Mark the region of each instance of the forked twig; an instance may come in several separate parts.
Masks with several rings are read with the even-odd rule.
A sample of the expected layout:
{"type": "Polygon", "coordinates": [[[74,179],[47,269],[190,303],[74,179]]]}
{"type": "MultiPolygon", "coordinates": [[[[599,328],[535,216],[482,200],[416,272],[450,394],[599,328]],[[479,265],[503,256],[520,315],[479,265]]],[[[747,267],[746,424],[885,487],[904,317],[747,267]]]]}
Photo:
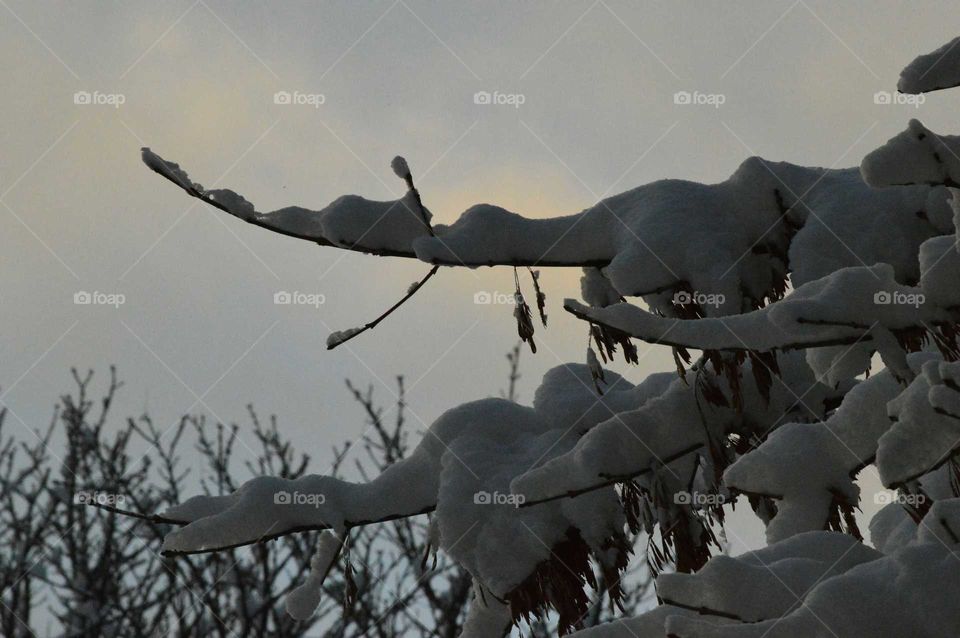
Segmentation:
{"type": "MultiPolygon", "coordinates": [[[[438,263],[420,280],[411,285],[403,297],[375,319],[358,328],[334,332],[327,338],[327,349],[331,350],[344,343],[375,327],[410,298],[434,276],[439,269],[438,263]]],[[[396,175],[405,181],[417,205],[419,215],[429,235],[435,236],[426,211],[414,182],[406,160],[400,156],[396,156],[391,163],[391,167],[396,175]]]]}

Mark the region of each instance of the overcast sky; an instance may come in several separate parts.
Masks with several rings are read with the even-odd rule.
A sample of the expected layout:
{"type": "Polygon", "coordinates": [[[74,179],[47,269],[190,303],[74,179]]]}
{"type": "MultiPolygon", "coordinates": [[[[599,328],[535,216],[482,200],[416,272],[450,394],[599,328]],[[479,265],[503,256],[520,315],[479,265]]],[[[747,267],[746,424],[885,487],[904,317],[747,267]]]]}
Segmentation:
{"type": "MultiPolygon", "coordinates": [[[[105,372],[114,363],[126,383],[117,406],[118,417],[148,412],[170,426],[186,410],[247,426],[245,403],[278,416],[282,429],[315,457],[314,472],[326,472],[330,446],[354,439],[363,432],[362,415],[348,397],[343,379],[372,385],[388,403],[395,374],[405,374],[417,429],[460,402],[497,394],[506,384],[505,354],[517,339],[510,306],[474,304],[475,292],[512,292],[511,269],[445,270],[381,327],[330,353],[323,346],[328,332],[365,323],[391,304],[428,268],[419,262],[357,255],[271,234],[197,203],[140,164],[141,145],[180,163],[203,185],[235,188],[264,211],[295,203],[317,209],[344,193],[386,200],[403,192],[388,163],[396,153],[406,156],[437,223],[452,223],[472,203],[494,203],[534,218],[576,212],[611,194],[663,177],[721,181],[749,154],[807,165],[850,167],[917,116],[937,132],[955,129],[955,95],[933,93],[922,105],[875,104],[874,93],[893,89],[905,63],[953,38],[953,2],[553,2],[220,2],[44,2],[0,0],[0,76],[4,89],[0,109],[0,309],[0,401],[13,412],[11,428],[44,427],[58,395],[69,389],[70,366],[105,372]],[[325,296],[320,307],[274,305],[272,296],[283,289],[325,296]],[[81,291],[123,295],[123,305],[76,305],[73,296],[81,291]],[[710,97],[713,104],[674,104],[680,90],[710,97]],[[498,92],[508,104],[476,104],[474,95],[498,92]],[[306,104],[275,104],[278,91],[301,95],[306,104]]],[[[523,354],[521,401],[529,401],[545,369],[584,357],[585,325],[562,311],[562,298],[579,295],[579,270],[546,270],[541,278],[548,297],[549,329],[537,333],[538,355],[523,354]]],[[[641,365],[620,370],[637,383],[650,371],[672,369],[669,350],[641,345],[641,365]]]]}

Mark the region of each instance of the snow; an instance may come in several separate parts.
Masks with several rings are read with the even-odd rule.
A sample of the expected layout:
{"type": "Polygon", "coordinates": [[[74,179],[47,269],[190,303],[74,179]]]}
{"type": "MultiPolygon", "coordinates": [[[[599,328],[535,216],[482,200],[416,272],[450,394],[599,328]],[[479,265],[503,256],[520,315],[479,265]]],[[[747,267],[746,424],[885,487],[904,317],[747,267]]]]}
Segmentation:
{"type": "Polygon", "coordinates": [[[897,87],[901,93],[916,94],[960,86],[960,36],[945,44],[933,52],[919,56],[906,67],[901,72],[897,87]]]}
{"type": "MultiPolygon", "coordinates": [[[[898,638],[905,636],[951,638],[960,624],[960,609],[953,602],[960,583],[955,544],[946,544],[929,535],[886,556],[855,541],[846,535],[832,532],[810,532],[736,558],[717,556],[695,575],[665,574],[658,578],[658,590],[665,604],[641,616],[574,634],[588,638],[620,638],[631,635],[626,629],[632,622],[638,638],[669,635],[681,638],[835,638],[839,637],[898,638]]],[[[939,514],[956,508],[951,500],[935,505],[939,514]]]]}
{"type": "MultiPolygon", "coordinates": [[[[396,201],[374,201],[355,195],[342,196],[321,210],[293,206],[261,214],[241,196],[229,190],[205,191],[178,166],[145,149],[143,162],[190,193],[250,222],[284,234],[344,248],[377,254],[400,255],[446,265],[573,265],[590,267],[585,280],[587,302],[608,305],[622,296],[642,296],[658,310],[672,316],[669,298],[681,288],[720,300],[702,309],[709,317],[735,314],[779,295],[789,262],[795,286],[826,276],[837,268],[882,262],[892,264],[897,280],[906,283],[917,280],[916,253],[924,239],[950,232],[946,189],[917,186],[872,190],[854,169],[811,168],[754,157],[746,159],[728,180],[712,185],[677,179],[656,181],[613,196],[575,215],[533,220],[492,204],[472,205],[452,225],[435,225],[435,238],[422,223],[414,190],[396,201]],[[921,210],[927,221],[913,223],[921,210]]],[[[928,140],[916,153],[928,163],[933,162],[928,140]]],[[[402,158],[396,158],[392,166],[402,176],[409,170],[402,158]]],[[[893,165],[900,165],[898,150],[893,165]]]]}
{"type": "Polygon", "coordinates": [[[581,279],[581,293],[583,300],[592,306],[605,307],[620,302],[622,297],[620,293],[612,286],[609,280],[604,277],[600,269],[593,267],[584,267],[581,279]]]}
{"type": "Polygon", "coordinates": [[[355,327],[341,331],[335,331],[328,335],[326,342],[327,349],[331,349],[345,342],[363,330],[363,328],[355,327]]]}
{"type": "Polygon", "coordinates": [[[921,247],[919,259],[922,273],[920,281],[920,286],[924,294],[933,305],[944,308],[960,307],[960,286],[956,285],[960,277],[960,252],[958,248],[956,235],[946,235],[928,240],[921,247]]]}
{"type": "Polygon", "coordinates": [[[662,574],[657,581],[658,596],[667,604],[697,610],[712,616],[733,616],[744,622],[756,622],[789,614],[801,603],[798,594],[809,590],[821,581],[844,572],[857,565],[880,558],[880,553],[858,542],[849,535],[832,532],[808,532],[786,541],[733,558],[721,555],[710,560],[704,568],[695,574],[662,574]]]}
{"type": "Polygon", "coordinates": [[[245,221],[249,221],[256,218],[256,212],[254,206],[240,195],[232,191],[224,189],[209,190],[205,193],[209,198],[225,207],[233,215],[245,221]]]}
{"type": "Polygon", "coordinates": [[[402,156],[395,156],[391,162],[391,168],[397,177],[405,180],[411,175],[410,170],[406,161],[402,156]]]}
{"type": "Polygon", "coordinates": [[[899,185],[922,184],[956,186],[960,181],[960,137],[938,135],[928,129],[918,120],[911,119],[906,130],[890,139],[886,144],[866,155],[863,159],[860,167],[863,178],[867,184],[876,187],[899,185]]]}
{"type": "Polygon", "coordinates": [[[483,596],[478,593],[478,588],[483,584],[475,580],[474,585],[474,592],[462,630],[459,638],[496,638],[505,635],[512,620],[507,606],[491,596],[483,596]]]}
{"type": "Polygon", "coordinates": [[[151,169],[177,184],[185,190],[191,190],[203,191],[202,186],[193,183],[190,179],[186,172],[181,169],[179,165],[173,162],[169,162],[152,152],[150,148],[146,147],[141,147],[141,153],[142,161],[151,169]]]}
{"type": "MultiPolygon", "coordinates": [[[[946,313],[926,301],[922,289],[903,285],[896,281],[893,268],[884,263],[871,267],[844,268],[825,277],[802,285],[783,300],[753,312],[728,317],[680,320],[658,316],[627,303],[622,303],[602,308],[590,308],[570,299],[565,300],[565,308],[574,313],[652,343],[661,343],[699,349],[764,351],[836,344],[850,344],[863,340],[873,341],[873,347],[893,360],[897,355],[892,349],[883,349],[883,329],[900,329],[918,325],[919,321],[934,322],[947,319],[946,313]],[[913,303],[877,302],[878,294],[882,300],[889,298],[913,303]]],[[[826,374],[834,362],[814,358],[819,374],[826,374]]],[[[842,354],[847,349],[838,349],[835,353],[842,354]]]]}
{"type": "MultiPolygon", "coordinates": [[[[191,181],[187,173],[176,164],[165,160],[145,147],[142,151],[142,159],[149,167],[175,183],[192,195],[197,196],[244,220],[281,233],[363,252],[382,254],[410,254],[413,239],[427,234],[414,191],[408,191],[401,199],[390,201],[372,201],[356,195],[342,196],[323,209],[315,210],[294,206],[265,213],[257,212],[252,204],[235,192],[225,189],[205,191],[202,186],[191,181]]],[[[428,220],[432,216],[428,209],[424,209],[428,220]]]]}
{"type": "MultiPolygon", "coordinates": [[[[643,474],[640,479],[645,483],[655,475],[670,493],[686,489],[695,464],[695,454],[676,455],[685,451],[703,451],[707,444],[705,426],[716,436],[733,427],[750,427],[762,434],[791,417],[820,418],[824,414],[811,411],[813,405],[822,410],[823,402],[833,390],[818,383],[801,355],[794,353],[782,357],[779,362],[783,383],[773,383],[768,401],[764,399],[753,383],[744,383],[741,413],[728,406],[702,405],[697,387],[678,380],[668,386],[662,395],[649,399],[637,408],[620,412],[592,427],[569,452],[550,460],[514,479],[511,486],[513,493],[522,494],[529,500],[537,500],[593,486],[615,477],[643,474]],[[809,389],[805,400],[798,404],[796,396],[788,389],[794,385],[809,389]]],[[[749,363],[744,375],[749,378],[749,363]]]]}
{"type": "MultiPolygon", "coordinates": [[[[805,535],[804,541],[834,547],[834,554],[805,555],[803,547],[781,542],[775,555],[758,558],[763,549],[740,558],[716,557],[697,575],[662,575],[658,582],[666,600],[675,595],[687,610],[668,603],[624,624],[635,623],[637,637],[672,635],[680,638],[701,637],[759,638],[763,636],[790,638],[857,636],[876,638],[897,638],[905,636],[949,637],[958,623],[958,611],[948,598],[960,583],[952,554],[937,542],[908,548],[886,558],[838,533],[818,532],[805,535]],[[726,613],[736,618],[719,617],[716,612],[726,613]]],[[[607,638],[631,635],[617,622],[573,635],[588,638],[607,638]]]]}
{"type": "MultiPolygon", "coordinates": [[[[839,409],[821,423],[791,423],[777,429],[756,449],[742,456],[725,471],[724,482],[726,486],[746,493],[776,495],[778,510],[766,530],[768,543],[774,543],[802,532],[824,529],[835,494],[842,494],[852,506],[858,502],[860,492],[852,480],[856,472],[874,458],[879,438],[891,427],[885,404],[900,393],[902,388],[889,370],[884,370],[857,385],[847,393],[839,409]],[[816,464],[811,464],[810,459],[817,459],[816,464]]],[[[928,353],[919,353],[911,356],[912,367],[917,370],[923,361],[939,357],[928,353]]]]}
{"type": "Polygon", "coordinates": [[[916,282],[919,276],[917,256],[920,245],[932,236],[953,232],[952,211],[948,202],[949,196],[946,187],[909,186],[877,189],[864,185],[859,170],[850,169],[832,174],[834,188],[823,192],[819,188],[804,197],[804,205],[812,212],[790,245],[791,281],[795,287],[820,278],[842,268],[885,263],[893,266],[896,280],[902,283],[916,282]]]}
{"type": "MultiPolygon", "coordinates": [[[[407,516],[433,510],[433,532],[440,548],[471,572],[495,597],[506,598],[538,565],[551,557],[551,548],[574,528],[597,557],[609,553],[608,541],[621,535],[625,522],[622,508],[613,487],[528,508],[509,491],[512,478],[572,448],[584,431],[621,410],[634,408],[666,384],[661,376],[638,388],[607,370],[608,392],[601,398],[594,392],[588,366],[570,364],[549,370],[535,396],[533,408],[500,399],[483,399],[452,408],[436,420],[412,454],[369,483],[351,483],[330,477],[312,475],[295,480],[261,477],[244,484],[237,492],[224,497],[198,496],[168,510],[163,516],[189,524],[166,535],[163,550],[176,553],[206,551],[248,543],[299,529],[343,529],[393,516],[407,516]],[[501,538],[513,538],[510,551],[505,553],[501,538]]],[[[331,535],[322,539],[311,575],[291,601],[294,613],[309,614],[318,596],[318,576],[330,555],[331,535]]]]}
{"type": "Polygon", "coordinates": [[[673,616],[696,616],[694,612],[680,608],[667,605],[661,605],[639,616],[617,620],[601,625],[570,634],[570,638],[663,638],[665,634],[664,626],[667,619],[673,616]]]}
{"type": "Polygon", "coordinates": [[[933,504],[917,529],[917,543],[938,543],[945,546],[956,546],[960,541],[960,498],[951,498],[949,499],[939,500],[933,504]]]}
{"type": "Polygon", "coordinates": [[[949,454],[960,446],[960,418],[949,414],[960,415],[957,386],[945,383],[945,379],[956,378],[960,364],[932,360],[924,363],[922,371],[902,393],[888,404],[888,410],[895,423],[880,439],[877,455],[877,466],[884,485],[888,487],[898,487],[932,470],[946,459],[949,454]]]}
{"type": "MultiPolygon", "coordinates": [[[[564,307],[580,318],[655,344],[705,351],[683,373],[653,373],[636,386],[603,366],[591,346],[585,364],[560,365],[546,372],[530,407],[499,399],[473,401],[451,408],[434,421],[413,453],[365,484],[320,476],[254,479],[229,496],[196,496],[163,514],[185,525],[166,535],[165,552],[188,553],[238,546],[302,530],[322,530],[309,574],[285,601],[292,616],[304,620],[317,608],[324,578],[350,527],[430,512],[429,540],[472,574],[475,592],[463,636],[500,636],[531,599],[539,609],[563,606],[554,589],[537,579],[571,542],[586,558],[615,571],[627,558],[618,548],[629,522],[676,551],[678,573],[662,573],[656,582],[660,605],[648,613],[575,634],[589,638],[632,636],[795,638],[954,636],[959,623],[960,500],[950,459],[960,448],[960,362],[951,361],[950,343],[960,318],[960,255],[956,230],[960,217],[960,136],[939,136],[912,119],[905,130],[865,157],[858,168],[826,169],[748,157],[728,179],[712,185],[670,178],[639,186],[571,215],[533,220],[493,204],[475,204],[450,225],[425,226],[406,160],[396,156],[390,167],[411,188],[401,199],[380,202],[349,194],[318,210],[292,206],[263,214],[234,190],[206,190],[177,165],[143,148],[143,163],[190,194],[250,223],[325,245],[446,265],[557,265],[582,267],[581,302],[567,299],[564,307]],[[737,557],[709,556],[709,529],[719,509],[690,495],[726,498],[745,493],[766,525],[767,547],[737,557]],[[856,476],[873,463],[884,486],[925,506],[887,505],[869,521],[873,548],[840,531],[862,500],[856,476]],[[698,554],[683,567],[696,573],[680,573],[681,551],[698,554]],[[878,352],[885,369],[870,370],[878,352]],[[639,296],[646,309],[623,301],[639,296]]],[[[914,94],[960,84],[960,37],[905,67],[898,88],[914,94]]],[[[363,328],[331,333],[327,348],[343,343],[363,328]]]]}
{"type": "Polygon", "coordinates": [[[894,552],[899,548],[913,541],[917,530],[917,525],[911,517],[907,510],[899,502],[891,502],[885,506],[871,518],[869,526],[871,542],[876,549],[884,554],[894,552]]]}
{"type": "Polygon", "coordinates": [[[321,598],[323,582],[333,563],[336,559],[342,545],[341,537],[343,531],[336,533],[326,529],[319,536],[316,551],[310,562],[310,570],[305,581],[287,595],[285,602],[287,611],[294,619],[305,620],[314,614],[321,598]]]}

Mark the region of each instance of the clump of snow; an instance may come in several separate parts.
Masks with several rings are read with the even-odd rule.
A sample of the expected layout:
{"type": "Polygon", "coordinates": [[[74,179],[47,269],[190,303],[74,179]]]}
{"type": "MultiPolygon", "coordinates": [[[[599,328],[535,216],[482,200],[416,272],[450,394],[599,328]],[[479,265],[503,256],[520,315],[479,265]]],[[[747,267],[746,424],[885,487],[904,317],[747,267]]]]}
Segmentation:
{"type": "Polygon", "coordinates": [[[323,583],[343,544],[339,534],[329,530],[325,530],[319,535],[316,551],[310,562],[310,570],[305,581],[286,596],[285,605],[289,615],[298,620],[305,620],[314,614],[321,598],[323,583]]]}
{"type": "Polygon", "coordinates": [[[894,552],[912,541],[915,537],[917,529],[917,524],[911,516],[909,511],[899,502],[891,502],[885,506],[871,518],[869,526],[871,543],[879,551],[886,554],[894,552]]]}
{"type": "MultiPolygon", "coordinates": [[[[864,372],[873,351],[879,351],[888,365],[897,365],[901,352],[898,345],[890,343],[889,331],[949,320],[949,314],[926,300],[922,289],[903,285],[896,281],[893,268],[884,263],[871,267],[845,268],[801,286],[783,300],[752,312],[728,317],[681,320],[659,316],[626,303],[600,308],[588,307],[568,298],[564,307],[579,316],[617,329],[645,341],[700,349],[764,351],[869,342],[868,351],[857,359],[846,359],[844,374],[864,372]],[[848,364],[857,361],[862,369],[852,370],[848,364]]],[[[836,360],[849,352],[845,347],[831,350],[831,358],[819,353],[808,358],[818,374],[829,379],[836,360]]]]}
{"type": "Polygon", "coordinates": [[[589,267],[585,267],[580,281],[581,285],[581,297],[590,305],[600,307],[605,307],[620,302],[622,298],[621,294],[613,287],[608,279],[604,276],[599,268],[589,267]]]}
{"type": "Polygon", "coordinates": [[[959,36],[932,52],[919,56],[902,70],[900,76],[897,87],[901,93],[916,94],[950,88],[960,85],[960,40],[959,36]]]}
{"type": "Polygon", "coordinates": [[[256,213],[254,205],[248,201],[242,196],[230,190],[224,189],[217,189],[215,190],[205,191],[205,194],[214,201],[220,204],[228,211],[235,216],[248,222],[256,217],[256,213]]]}
{"type": "MultiPolygon", "coordinates": [[[[636,617],[620,619],[570,634],[568,638],[663,638],[665,634],[665,623],[670,616],[697,616],[698,612],[668,605],[661,605],[636,617]]],[[[724,622],[723,618],[718,622],[724,622]]]]}
{"type": "Polygon", "coordinates": [[[690,609],[698,609],[711,616],[731,616],[743,622],[757,622],[786,615],[802,604],[798,595],[809,590],[824,579],[843,573],[857,565],[880,558],[881,554],[845,534],[818,531],[801,534],[782,542],[733,558],[721,555],[710,560],[704,568],[695,574],[662,574],[657,581],[658,596],[667,604],[690,609]]]}
{"type": "Polygon", "coordinates": [[[898,487],[932,470],[947,460],[960,446],[960,396],[953,378],[960,374],[960,364],[931,360],[923,365],[922,371],[903,392],[888,404],[889,414],[895,421],[890,429],[880,439],[877,454],[877,464],[883,484],[888,487],[898,487]]]}
{"type": "Polygon", "coordinates": [[[395,156],[391,162],[391,168],[397,177],[406,180],[411,174],[406,160],[401,156],[395,156]]]}
{"type": "Polygon", "coordinates": [[[811,212],[790,245],[791,283],[796,287],[828,275],[841,268],[885,263],[893,266],[896,280],[902,283],[915,282],[919,275],[917,256],[920,245],[932,236],[953,232],[952,212],[946,187],[910,186],[878,189],[867,186],[856,168],[831,173],[827,180],[833,188],[818,188],[804,197],[802,206],[811,212]]]}
{"type": "MultiPolygon", "coordinates": [[[[735,558],[719,555],[697,574],[662,574],[658,579],[658,594],[664,604],[640,616],[578,632],[574,636],[588,638],[660,637],[666,635],[682,638],[835,638],[839,636],[869,636],[873,638],[900,638],[904,636],[952,637],[960,623],[960,610],[951,602],[960,584],[960,570],[956,570],[955,540],[922,531],[916,543],[884,555],[843,534],[828,532],[809,532],[735,558]]],[[[938,502],[926,517],[937,516],[956,522],[956,499],[938,502]]]]}
{"type": "Polygon", "coordinates": [[[327,349],[331,349],[345,342],[363,330],[361,327],[356,327],[340,331],[335,331],[328,335],[326,342],[327,349]]]}
{"type": "MultiPolygon", "coordinates": [[[[669,494],[688,489],[688,482],[697,464],[697,451],[704,457],[710,444],[708,436],[721,437],[729,428],[742,427],[764,433],[792,418],[822,418],[823,414],[809,412],[815,406],[822,410],[823,402],[834,390],[817,382],[802,356],[795,353],[782,357],[779,363],[784,383],[772,385],[769,398],[764,398],[754,384],[744,384],[741,411],[732,408],[732,399],[727,395],[727,406],[702,404],[698,387],[676,380],[660,395],[645,402],[636,409],[622,411],[588,430],[569,452],[550,460],[514,479],[511,486],[513,491],[530,499],[541,499],[594,486],[611,478],[637,476],[642,485],[655,480],[660,481],[669,494]],[[807,398],[798,404],[796,397],[787,389],[793,385],[810,389],[807,398]]],[[[745,376],[749,376],[749,364],[745,364],[745,376]]]]}
{"type": "Polygon", "coordinates": [[[483,583],[474,581],[474,592],[462,630],[459,638],[497,638],[506,634],[512,620],[508,606],[491,596],[484,596],[478,592],[483,583]]]}
{"type": "MultiPolygon", "coordinates": [[[[411,191],[395,201],[373,201],[354,195],[341,196],[322,210],[314,210],[293,206],[266,213],[258,213],[252,204],[235,192],[225,189],[205,191],[202,186],[191,181],[186,173],[177,164],[167,161],[145,148],[142,153],[143,161],[152,169],[175,183],[188,192],[244,220],[284,234],[359,251],[380,254],[405,254],[412,257],[412,240],[427,234],[416,193],[411,191]]],[[[432,217],[428,209],[422,208],[427,220],[432,217]]]]}
{"type": "Polygon", "coordinates": [[[149,147],[141,147],[141,160],[151,169],[177,184],[185,190],[203,192],[202,186],[193,182],[185,171],[181,169],[177,163],[167,161],[151,151],[149,147]]]}
{"type": "MultiPolygon", "coordinates": [[[[872,638],[900,638],[904,636],[952,637],[960,623],[960,608],[951,603],[960,585],[960,570],[956,570],[955,540],[929,531],[921,533],[917,541],[884,556],[841,533],[809,532],[735,558],[716,556],[697,575],[665,574],[658,578],[658,593],[665,603],[644,615],[622,622],[642,630],[631,634],[640,638],[666,635],[684,638],[835,638],[839,636],[868,636],[872,638]]],[[[630,635],[620,623],[611,623],[573,635],[588,638],[622,638],[630,635]]],[[[938,502],[926,517],[939,516],[955,522],[956,499],[938,502]]]]}
{"type": "Polygon", "coordinates": [[[960,307],[960,288],[957,284],[960,279],[960,251],[958,247],[956,235],[947,235],[930,239],[922,245],[919,258],[921,271],[920,286],[925,296],[932,304],[942,308],[960,307]]]}
{"type": "MultiPolygon", "coordinates": [[[[598,555],[608,552],[607,541],[621,533],[626,521],[617,495],[612,487],[569,500],[565,499],[525,508],[523,498],[510,492],[511,479],[573,448],[584,430],[622,410],[635,408],[664,385],[661,380],[638,389],[612,372],[608,373],[609,392],[599,398],[592,387],[589,367],[571,364],[550,370],[536,394],[533,408],[500,399],[483,399],[452,408],[436,420],[414,452],[369,483],[355,484],[324,476],[308,476],[295,480],[262,477],[248,482],[230,496],[197,496],[165,512],[163,516],[189,524],[166,535],[165,552],[200,552],[255,542],[300,529],[346,529],[357,524],[435,510],[432,529],[440,548],[469,570],[489,591],[502,599],[540,564],[551,557],[551,547],[565,538],[569,529],[576,528],[586,545],[598,555]],[[510,537],[508,547],[499,541],[510,537]]],[[[336,536],[322,538],[312,574],[292,602],[295,613],[309,614],[317,595],[317,584],[336,536]]]]}
{"type": "Polygon", "coordinates": [[[876,187],[899,185],[922,184],[955,186],[960,184],[960,160],[957,155],[960,150],[960,137],[938,135],[929,130],[919,120],[911,119],[905,131],[892,138],[884,145],[866,155],[861,162],[860,170],[866,183],[876,187]]]}
{"type": "MultiPolygon", "coordinates": [[[[857,385],[846,394],[840,408],[821,423],[792,423],[778,428],[757,448],[740,457],[724,474],[724,485],[746,493],[772,495],[777,499],[777,512],[766,529],[768,542],[773,543],[805,531],[824,529],[835,497],[842,495],[851,507],[857,504],[860,492],[852,480],[855,473],[872,460],[876,452],[878,439],[892,426],[887,414],[886,404],[900,393],[902,388],[889,370],[884,370],[857,385]]],[[[913,368],[918,370],[923,361],[938,359],[937,355],[919,352],[910,358],[913,368]]]]}

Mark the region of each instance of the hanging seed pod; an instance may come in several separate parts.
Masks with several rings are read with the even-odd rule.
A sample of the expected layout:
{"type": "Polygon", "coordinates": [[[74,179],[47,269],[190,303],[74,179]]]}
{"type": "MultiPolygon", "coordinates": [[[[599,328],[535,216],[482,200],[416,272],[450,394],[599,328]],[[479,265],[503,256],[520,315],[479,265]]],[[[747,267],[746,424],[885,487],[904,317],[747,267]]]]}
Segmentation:
{"type": "Polygon", "coordinates": [[[532,269],[528,267],[536,295],[536,301],[539,315],[543,326],[547,327],[547,315],[545,310],[546,300],[546,296],[542,291],[539,284],[540,271],[532,269]]]}
{"type": "Polygon", "coordinates": [[[533,353],[536,353],[536,346],[533,337],[535,331],[533,323],[531,310],[529,306],[526,302],[520,289],[519,280],[516,267],[514,267],[515,291],[514,295],[515,305],[513,313],[517,322],[518,334],[521,340],[528,343],[533,353]]]}
{"type": "Polygon", "coordinates": [[[604,375],[604,371],[597,357],[596,353],[591,346],[588,346],[587,353],[587,364],[595,387],[598,393],[602,396],[603,392],[600,386],[600,382],[606,383],[604,375]]]}

